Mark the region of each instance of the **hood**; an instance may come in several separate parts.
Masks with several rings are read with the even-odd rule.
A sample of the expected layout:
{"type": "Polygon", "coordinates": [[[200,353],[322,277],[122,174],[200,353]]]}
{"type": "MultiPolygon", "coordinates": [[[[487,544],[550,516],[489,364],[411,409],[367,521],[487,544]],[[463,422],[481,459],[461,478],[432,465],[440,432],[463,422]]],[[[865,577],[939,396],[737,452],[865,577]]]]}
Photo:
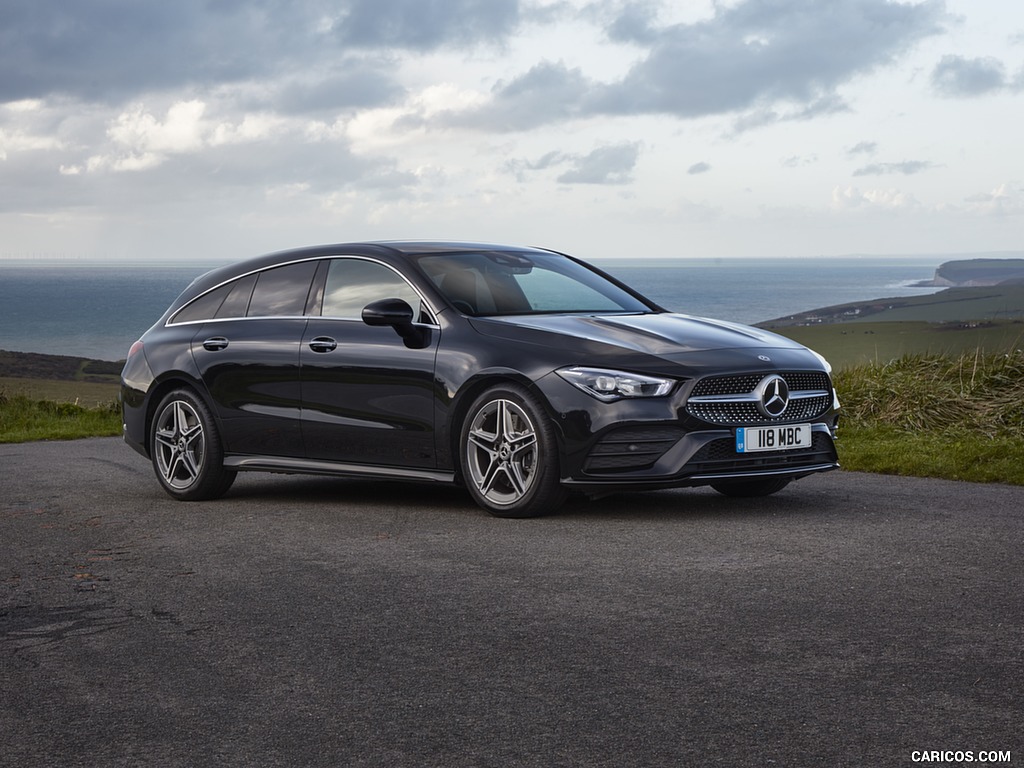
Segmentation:
{"type": "Polygon", "coordinates": [[[588,353],[597,353],[599,344],[602,359],[614,347],[623,357],[639,362],[639,358],[648,358],[647,369],[664,368],[649,359],[656,358],[672,364],[698,368],[714,365],[733,369],[776,368],[821,369],[823,365],[819,357],[798,343],[773,333],[749,326],[675,313],[650,313],[645,314],[573,315],[540,315],[481,318],[472,321],[474,327],[483,334],[580,351],[580,364],[597,363],[588,353]]]}

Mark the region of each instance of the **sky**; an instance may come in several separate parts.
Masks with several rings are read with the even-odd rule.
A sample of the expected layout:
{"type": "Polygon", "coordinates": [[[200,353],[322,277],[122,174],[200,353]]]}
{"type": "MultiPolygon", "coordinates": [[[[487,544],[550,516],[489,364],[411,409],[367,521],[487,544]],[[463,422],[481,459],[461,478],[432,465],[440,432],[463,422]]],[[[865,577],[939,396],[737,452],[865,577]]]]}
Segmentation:
{"type": "Polygon", "coordinates": [[[549,247],[586,258],[706,258],[1024,252],[1024,3],[1001,0],[685,0],[97,0],[0,0],[0,258],[234,259],[301,245],[383,239],[459,239],[549,247]]]}

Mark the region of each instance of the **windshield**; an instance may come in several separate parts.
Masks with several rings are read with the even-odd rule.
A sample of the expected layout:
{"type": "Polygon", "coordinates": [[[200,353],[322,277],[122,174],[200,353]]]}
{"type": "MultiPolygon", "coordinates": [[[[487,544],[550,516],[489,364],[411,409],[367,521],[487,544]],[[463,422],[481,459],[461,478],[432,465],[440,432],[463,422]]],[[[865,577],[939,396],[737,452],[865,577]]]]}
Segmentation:
{"type": "Polygon", "coordinates": [[[587,267],[563,256],[553,254],[496,251],[490,252],[425,255],[418,258],[418,264],[448,301],[459,311],[473,316],[523,314],[564,313],[652,312],[655,308],[587,267]]]}

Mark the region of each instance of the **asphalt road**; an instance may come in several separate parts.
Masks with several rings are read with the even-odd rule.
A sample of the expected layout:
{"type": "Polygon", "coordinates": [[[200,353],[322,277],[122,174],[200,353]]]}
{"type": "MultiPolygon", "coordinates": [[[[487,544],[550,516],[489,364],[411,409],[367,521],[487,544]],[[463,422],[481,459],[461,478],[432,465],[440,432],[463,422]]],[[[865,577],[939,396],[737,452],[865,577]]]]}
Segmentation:
{"type": "Polygon", "coordinates": [[[732,500],[698,489],[571,502],[558,517],[520,522],[492,519],[452,488],[262,475],[243,476],[225,500],[200,504],[175,503],[161,492],[148,464],[116,439],[0,446],[0,765],[7,766],[495,766],[912,766],[935,750],[1024,761],[1024,489],[838,472],[807,479],[766,500],[732,500]]]}

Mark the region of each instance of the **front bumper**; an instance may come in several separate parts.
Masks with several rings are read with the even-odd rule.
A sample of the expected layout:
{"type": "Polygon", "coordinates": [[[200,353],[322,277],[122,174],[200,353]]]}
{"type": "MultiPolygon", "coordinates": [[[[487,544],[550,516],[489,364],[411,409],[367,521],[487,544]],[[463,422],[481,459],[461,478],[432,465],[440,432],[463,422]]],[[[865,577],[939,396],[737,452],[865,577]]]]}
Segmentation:
{"type": "Polygon", "coordinates": [[[812,423],[812,444],[807,448],[749,453],[736,453],[734,426],[708,424],[686,413],[686,386],[669,397],[625,399],[610,403],[600,402],[552,376],[537,382],[554,410],[551,418],[560,426],[562,485],[586,492],[701,486],[723,481],[771,477],[794,479],[840,467],[835,443],[838,409],[834,401],[825,400],[825,412],[816,414],[812,420],[794,418],[787,423],[812,423]]]}

